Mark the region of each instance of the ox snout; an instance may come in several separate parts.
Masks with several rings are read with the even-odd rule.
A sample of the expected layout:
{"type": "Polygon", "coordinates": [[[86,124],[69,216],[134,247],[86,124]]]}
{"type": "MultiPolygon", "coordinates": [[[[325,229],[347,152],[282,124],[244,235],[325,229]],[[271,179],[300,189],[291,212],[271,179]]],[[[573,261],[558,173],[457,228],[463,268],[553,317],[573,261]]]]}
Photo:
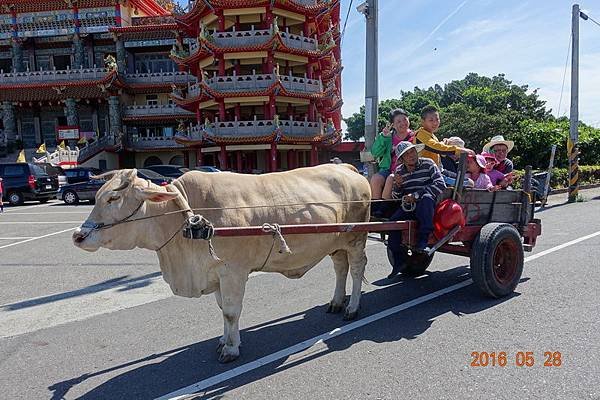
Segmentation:
{"type": "Polygon", "coordinates": [[[77,247],[87,251],[96,251],[98,248],[91,245],[90,240],[87,240],[91,232],[86,229],[78,228],[73,232],[72,238],[73,244],[77,247]]]}

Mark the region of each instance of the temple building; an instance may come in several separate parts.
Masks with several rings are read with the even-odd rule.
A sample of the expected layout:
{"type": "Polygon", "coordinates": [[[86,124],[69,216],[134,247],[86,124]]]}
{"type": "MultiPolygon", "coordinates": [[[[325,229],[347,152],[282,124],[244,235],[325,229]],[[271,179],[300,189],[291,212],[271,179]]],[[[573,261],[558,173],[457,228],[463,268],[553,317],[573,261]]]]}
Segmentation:
{"type": "Polygon", "coordinates": [[[2,144],[10,148],[26,148],[31,155],[43,142],[50,150],[64,139],[71,148],[80,147],[78,163],[106,169],[140,167],[156,164],[176,164],[190,167],[208,165],[240,172],[267,172],[317,164],[331,146],[339,140],[341,128],[341,79],[339,19],[339,0],[200,0],[190,3],[185,13],[171,0],[0,0],[0,87],[2,144]],[[64,131],[76,136],[61,136],[64,131]]]}

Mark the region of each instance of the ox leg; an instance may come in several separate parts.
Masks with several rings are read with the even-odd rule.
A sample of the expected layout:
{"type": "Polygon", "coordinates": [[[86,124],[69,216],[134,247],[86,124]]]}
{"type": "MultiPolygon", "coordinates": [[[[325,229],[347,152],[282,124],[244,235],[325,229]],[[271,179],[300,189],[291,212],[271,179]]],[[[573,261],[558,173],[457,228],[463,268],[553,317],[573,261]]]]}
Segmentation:
{"type": "MultiPolygon", "coordinates": [[[[225,343],[228,330],[228,326],[225,322],[225,319],[224,322],[224,335],[220,338],[219,339],[219,343],[217,347],[216,352],[220,354],[225,343]]],[[[222,304],[222,297],[220,289],[218,289],[213,293],[215,294],[215,298],[218,305],[221,310],[223,309],[222,304]]]]}
{"type": "Polygon", "coordinates": [[[347,252],[343,250],[339,250],[330,255],[333,262],[336,275],[336,283],[333,297],[328,306],[327,313],[338,313],[343,310],[346,293],[346,282],[349,269],[348,256],[347,252]]]}
{"type": "Polygon", "coordinates": [[[233,361],[238,358],[240,353],[239,348],[241,343],[239,329],[239,320],[242,308],[242,303],[247,279],[247,275],[243,276],[229,272],[228,274],[220,277],[220,281],[221,303],[224,321],[224,341],[220,351],[219,362],[225,363],[233,361]]]}
{"type": "Polygon", "coordinates": [[[365,249],[365,241],[361,241],[363,242],[360,244],[348,251],[348,260],[350,267],[350,273],[352,277],[352,291],[349,303],[346,309],[344,316],[344,320],[354,320],[357,316],[360,303],[362,284],[364,277],[365,267],[367,263],[367,259],[365,249]]]}

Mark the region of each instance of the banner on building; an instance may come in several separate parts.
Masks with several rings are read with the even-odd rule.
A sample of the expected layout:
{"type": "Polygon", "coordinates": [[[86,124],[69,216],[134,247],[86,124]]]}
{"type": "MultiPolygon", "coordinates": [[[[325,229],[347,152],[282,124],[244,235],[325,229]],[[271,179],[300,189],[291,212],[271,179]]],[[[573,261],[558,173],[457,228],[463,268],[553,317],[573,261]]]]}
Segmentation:
{"type": "Polygon", "coordinates": [[[57,139],[58,141],[67,140],[79,140],[80,138],[80,134],[79,127],[77,126],[58,126],[57,129],[57,139]]]}

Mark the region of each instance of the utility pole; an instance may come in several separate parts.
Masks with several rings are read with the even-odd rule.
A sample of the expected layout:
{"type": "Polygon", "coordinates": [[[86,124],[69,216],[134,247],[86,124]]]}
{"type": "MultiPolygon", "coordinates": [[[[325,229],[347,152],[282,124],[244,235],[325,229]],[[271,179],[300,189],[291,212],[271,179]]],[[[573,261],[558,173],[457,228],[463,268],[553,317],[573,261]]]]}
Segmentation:
{"type": "Polygon", "coordinates": [[[569,137],[567,145],[569,164],[569,183],[568,202],[572,203],[576,201],[578,195],[579,185],[579,177],[578,158],[579,154],[578,147],[578,129],[579,119],[578,106],[579,84],[579,19],[582,14],[578,4],[574,4],[572,8],[572,50],[571,83],[570,125],[569,137]]]}
{"type": "MultiPolygon", "coordinates": [[[[365,153],[370,154],[371,149],[374,142],[378,127],[378,0],[368,0],[356,8],[356,9],[366,17],[366,72],[365,95],[365,153]]],[[[375,173],[374,166],[371,162],[367,162],[369,178],[375,173]]]]}

